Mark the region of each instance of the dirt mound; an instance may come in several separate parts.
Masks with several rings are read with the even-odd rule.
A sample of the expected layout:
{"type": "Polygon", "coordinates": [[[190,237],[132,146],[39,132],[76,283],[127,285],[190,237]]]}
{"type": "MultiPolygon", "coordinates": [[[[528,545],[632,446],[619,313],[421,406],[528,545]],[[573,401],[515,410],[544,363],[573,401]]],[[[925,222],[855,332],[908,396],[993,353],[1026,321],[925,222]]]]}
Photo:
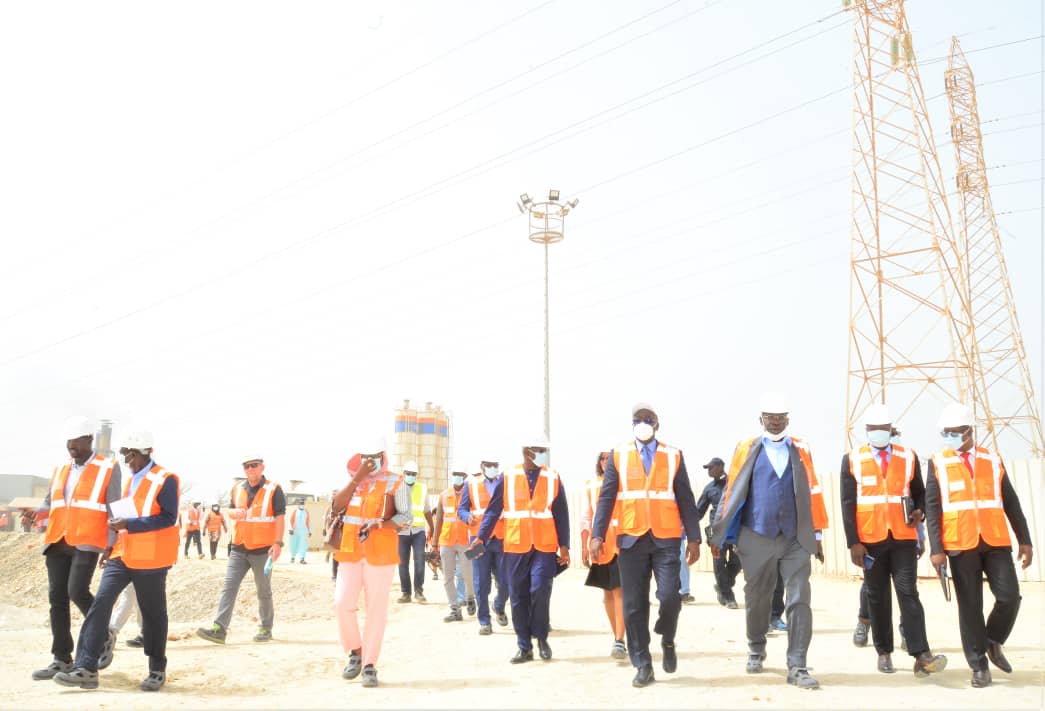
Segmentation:
{"type": "MultiPolygon", "coordinates": [[[[43,550],[43,536],[39,534],[0,533],[0,602],[41,612],[45,620],[48,606],[48,581],[43,550]]],[[[168,574],[167,586],[169,618],[172,623],[209,623],[214,618],[225,575],[226,559],[214,560],[181,559],[168,574]]],[[[280,563],[273,572],[273,593],[277,620],[292,621],[331,615],[333,590],[327,565],[291,566],[280,563]]],[[[255,625],[257,620],[257,604],[252,577],[249,572],[238,594],[233,626],[240,626],[248,621],[255,625]]],[[[101,577],[100,569],[92,579],[92,591],[96,591],[101,577]]],[[[74,626],[79,624],[79,613],[73,605],[74,626]]]]}

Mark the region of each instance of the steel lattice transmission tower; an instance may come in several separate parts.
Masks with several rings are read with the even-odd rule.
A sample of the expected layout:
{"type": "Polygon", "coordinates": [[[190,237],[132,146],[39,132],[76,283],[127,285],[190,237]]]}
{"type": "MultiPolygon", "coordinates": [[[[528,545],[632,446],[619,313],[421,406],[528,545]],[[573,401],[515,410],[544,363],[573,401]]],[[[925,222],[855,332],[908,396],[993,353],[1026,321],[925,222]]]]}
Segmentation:
{"type": "Polygon", "coordinates": [[[945,83],[950,108],[952,140],[956,155],[956,180],[960,211],[960,244],[964,247],[963,270],[967,276],[968,298],[976,342],[974,367],[978,422],[996,450],[1006,451],[999,445],[999,438],[1007,434],[1006,441],[1027,449],[1037,458],[1044,453],[1041,425],[1023,341],[1005,261],[1003,246],[991,200],[986,170],[973,74],[957,39],[953,36],[945,83]]]}
{"type": "Polygon", "coordinates": [[[915,414],[919,422],[935,419],[940,404],[954,400],[970,402],[971,331],[959,250],[954,242],[939,163],[902,0],[856,0],[848,4],[854,15],[853,139],[850,309],[846,433],[850,445],[862,440],[862,413],[872,402],[888,402],[896,422],[915,414]]]}

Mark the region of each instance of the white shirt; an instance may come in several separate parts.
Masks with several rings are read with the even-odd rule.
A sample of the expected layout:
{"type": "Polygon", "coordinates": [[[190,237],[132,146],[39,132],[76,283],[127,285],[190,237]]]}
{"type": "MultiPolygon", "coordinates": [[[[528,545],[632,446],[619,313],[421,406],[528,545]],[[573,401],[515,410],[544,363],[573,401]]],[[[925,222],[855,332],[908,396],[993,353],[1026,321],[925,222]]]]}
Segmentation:
{"type": "Polygon", "coordinates": [[[779,441],[774,441],[765,436],[762,438],[763,448],[778,478],[782,477],[789,463],[791,438],[785,437],[779,441]]]}
{"type": "Polygon", "coordinates": [[[74,461],[71,462],[70,470],[65,483],[63,495],[66,504],[68,505],[79,479],[89,462],[93,460],[95,455],[93,451],[81,466],[74,461]]]}

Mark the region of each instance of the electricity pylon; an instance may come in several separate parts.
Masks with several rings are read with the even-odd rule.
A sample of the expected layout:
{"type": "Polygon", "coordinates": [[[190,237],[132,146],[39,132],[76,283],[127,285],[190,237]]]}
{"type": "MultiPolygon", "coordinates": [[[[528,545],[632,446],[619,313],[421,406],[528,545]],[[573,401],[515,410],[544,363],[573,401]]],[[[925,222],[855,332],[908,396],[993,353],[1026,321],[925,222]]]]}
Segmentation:
{"type": "Polygon", "coordinates": [[[846,435],[850,445],[863,441],[862,413],[871,403],[889,403],[894,422],[935,423],[941,404],[953,401],[972,402],[971,371],[973,340],[959,249],[954,240],[941,172],[902,0],[856,0],[848,3],[854,16],[853,142],[850,308],[846,435]]]}
{"type": "Polygon", "coordinates": [[[1044,454],[1041,424],[1028,363],[1005,261],[1003,246],[991,200],[984,155],[973,73],[956,37],[952,37],[948,67],[945,72],[945,85],[950,107],[951,134],[956,156],[956,179],[959,204],[959,244],[964,247],[963,272],[967,277],[967,294],[976,342],[973,383],[977,405],[977,421],[981,428],[979,438],[1002,452],[1000,438],[1038,457],[1044,454]]]}

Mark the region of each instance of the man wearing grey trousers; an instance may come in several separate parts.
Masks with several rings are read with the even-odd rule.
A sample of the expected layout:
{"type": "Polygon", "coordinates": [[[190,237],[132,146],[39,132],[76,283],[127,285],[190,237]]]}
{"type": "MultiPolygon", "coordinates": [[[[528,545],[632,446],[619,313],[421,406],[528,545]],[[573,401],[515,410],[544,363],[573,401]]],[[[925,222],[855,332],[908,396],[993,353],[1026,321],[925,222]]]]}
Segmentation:
{"type": "Polygon", "coordinates": [[[735,543],[745,577],[746,623],[749,651],[746,669],[747,673],[761,673],[766,655],[766,632],[778,571],[784,580],[786,597],[788,683],[804,689],[817,689],[820,683],[809,674],[806,656],[812,633],[809,579],[813,554],[822,561],[821,531],[827,527],[826,509],[807,443],[788,435],[788,407],[782,393],[766,393],[763,397],[761,411],[762,435],[739,442],[733,457],[723,498],[713,527],[712,554],[717,557],[725,543],[735,543]]]}

